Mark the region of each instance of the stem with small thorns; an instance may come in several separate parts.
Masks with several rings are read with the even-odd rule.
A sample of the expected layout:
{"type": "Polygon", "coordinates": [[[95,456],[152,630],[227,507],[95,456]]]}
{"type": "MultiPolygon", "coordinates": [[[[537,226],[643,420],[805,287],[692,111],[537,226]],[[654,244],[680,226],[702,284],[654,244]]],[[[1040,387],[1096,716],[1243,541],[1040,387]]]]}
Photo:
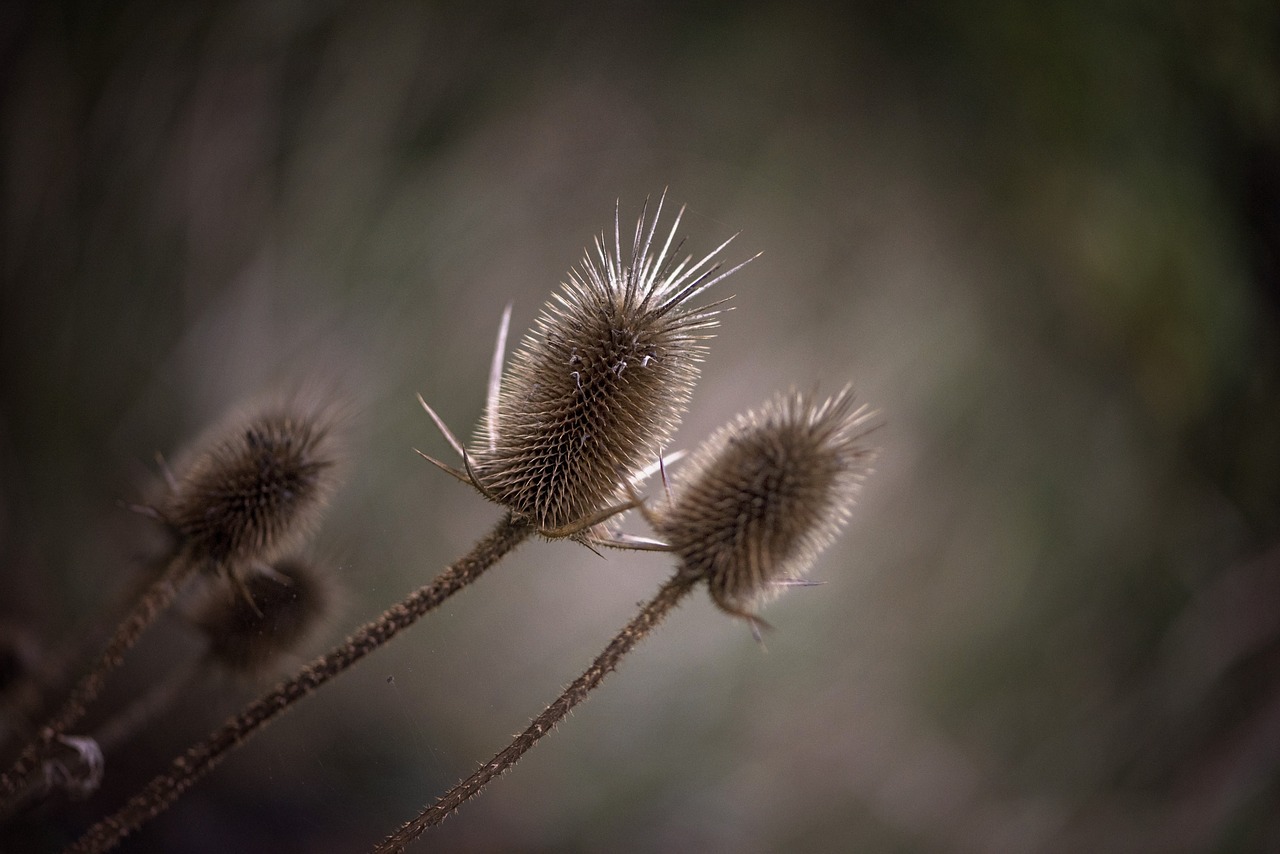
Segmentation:
{"type": "Polygon", "coordinates": [[[26,746],[12,766],[0,778],[0,815],[8,813],[20,798],[27,778],[37,768],[42,755],[51,743],[64,734],[82,718],[88,707],[99,695],[108,675],[120,666],[126,653],[158,615],[172,604],[182,584],[193,571],[190,563],[174,563],[151,585],[116,629],[115,633],[91,669],[76,685],[57,713],[46,722],[32,742],[26,746]]]}
{"type": "Polygon", "coordinates": [[[213,768],[230,752],[297,702],[375,650],[477,578],[533,533],[534,527],[508,515],[464,556],[429,583],[355,632],[344,643],[307,665],[292,679],[282,683],[174,760],[168,771],[156,777],[116,813],[92,826],[65,854],[101,854],[114,848],[122,839],[159,814],[213,768]]]}
{"type": "Polygon", "coordinates": [[[480,793],[489,782],[509,769],[595,688],[617,667],[621,659],[653,630],[696,584],[697,578],[677,573],[662,586],[659,591],[617,635],[587,669],[519,735],[490,761],[465,780],[460,782],[374,849],[375,854],[399,854],[430,827],[437,825],[469,799],[480,793]]]}

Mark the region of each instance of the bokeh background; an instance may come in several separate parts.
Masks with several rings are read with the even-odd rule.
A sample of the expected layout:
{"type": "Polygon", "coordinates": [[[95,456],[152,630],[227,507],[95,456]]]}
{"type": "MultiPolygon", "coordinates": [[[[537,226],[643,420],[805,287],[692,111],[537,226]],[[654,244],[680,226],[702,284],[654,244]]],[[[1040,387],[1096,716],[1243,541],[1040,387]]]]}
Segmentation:
{"type": "MultiPolygon", "coordinates": [[[[345,590],[326,630],[280,670],[285,673],[436,573],[492,525],[499,511],[423,462],[411,448],[448,453],[413,397],[420,390],[461,434],[478,420],[494,330],[507,302],[521,331],[620,204],[626,221],[665,187],[687,210],[681,230],[699,253],[741,230],[729,259],[765,254],[720,288],[735,295],[678,441],[689,448],[734,414],[789,386],[833,391],[848,382],[883,413],[882,458],[847,531],[812,571],[825,586],[793,591],[765,612],[777,629],[760,644],[701,597],[686,605],[547,741],[415,850],[486,852],[1237,852],[1280,851],[1280,16],[1273,2],[862,2],[839,14],[801,3],[274,3],[8,3],[0,13],[0,118],[3,122],[0,336],[0,617],[8,664],[5,734],[19,729],[36,683],[71,675],[122,604],[155,539],[147,521],[118,507],[155,487],[155,452],[170,455],[246,400],[303,390],[340,399],[348,427],[346,478],[312,550],[345,590]]],[[[577,674],[669,572],[662,555],[594,554],[569,544],[530,543],[437,613],[258,737],[122,851],[348,852],[364,850],[497,750],[577,674]]],[[[0,831],[0,851],[56,851],[263,686],[213,677],[108,759],[103,790],[85,802],[52,801],[0,831]]],[[[199,635],[175,615],[147,635],[91,723],[201,655],[199,635]]]]}

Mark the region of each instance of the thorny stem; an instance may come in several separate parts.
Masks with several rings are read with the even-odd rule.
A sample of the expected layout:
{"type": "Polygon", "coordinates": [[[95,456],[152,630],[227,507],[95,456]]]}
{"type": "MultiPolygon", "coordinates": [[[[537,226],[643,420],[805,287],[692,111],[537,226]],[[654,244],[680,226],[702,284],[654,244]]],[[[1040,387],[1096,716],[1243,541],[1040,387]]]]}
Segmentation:
{"type": "Polygon", "coordinates": [[[172,604],[181,586],[193,569],[187,561],[166,571],[151,585],[116,629],[115,633],[91,669],[76,685],[57,713],[48,720],[31,743],[27,745],[9,770],[0,776],[0,815],[7,814],[20,799],[25,781],[38,765],[43,754],[58,737],[63,735],[83,717],[87,708],[98,696],[109,674],[120,666],[126,653],[158,615],[172,604]]]}
{"type": "Polygon", "coordinates": [[[174,760],[168,771],[156,777],[116,813],[92,826],[65,854],[101,854],[114,848],[122,839],[159,814],[214,767],[230,752],[297,702],[375,650],[477,578],[533,533],[533,527],[508,515],[465,555],[433,580],[356,631],[345,642],[304,667],[296,676],[276,687],[174,760]]]}
{"type": "Polygon", "coordinates": [[[677,573],[662,586],[659,591],[617,635],[585,671],[520,734],[505,748],[468,778],[456,785],[415,818],[408,822],[374,849],[374,854],[400,854],[428,828],[439,824],[465,802],[481,792],[487,784],[510,768],[595,688],[617,667],[621,659],[653,630],[695,585],[697,578],[677,573]]]}

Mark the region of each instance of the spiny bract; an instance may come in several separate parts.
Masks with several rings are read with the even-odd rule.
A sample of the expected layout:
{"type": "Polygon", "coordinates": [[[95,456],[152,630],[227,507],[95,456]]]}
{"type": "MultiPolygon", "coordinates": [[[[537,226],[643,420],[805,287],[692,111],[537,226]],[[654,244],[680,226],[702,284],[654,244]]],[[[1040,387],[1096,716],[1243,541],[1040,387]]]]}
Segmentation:
{"type": "Polygon", "coordinates": [[[698,295],[742,266],[723,272],[712,262],[729,240],[694,264],[691,257],[675,262],[682,243],[672,246],[680,214],[660,250],[650,254],[662,204],[660,199],[652,223],[641,213],[625,264],[616,211],[612,252],[603,234],[547,305],[511,360],[495,402],[478,430],[473,470],[489,496],[535,522],[543,532],[572,529],[625,496],[626,482],[658,457],[677,426],[698,376],[698,366],[722,303],[690,304],[698,295]]]}
{"type": "Polygon", "coordinates": [[[707,583],[714,602],[728,613],[753,619],[749,609],[774,594],[780,583],[797,579],[846,521],[854,498],[875,452],[862,443],[870,415],[864,407],[855,408],[847,389],[819,405],[797,393],[776,397],[758,411],[745,413],[716,432],[695,454],[670,501],[653,514],[654,528],[679,558],[681,571],[707,583]]]}

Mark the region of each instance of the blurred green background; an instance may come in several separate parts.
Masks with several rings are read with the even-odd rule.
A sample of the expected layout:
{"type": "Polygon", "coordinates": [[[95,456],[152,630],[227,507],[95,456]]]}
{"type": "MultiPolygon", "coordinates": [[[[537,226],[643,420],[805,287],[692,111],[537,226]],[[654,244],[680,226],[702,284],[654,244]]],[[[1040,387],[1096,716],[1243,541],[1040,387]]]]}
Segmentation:
{"type": "MultiPolygon", "coordinates": [[[[26,665],[49,674],[92,647],[154,542],[147,521],[117,507],[153,489],[156,450],[168,455],[246,399],[305,388],[340,396],[349,417],[346,478],[313,549],[344,586],[344,607],[290,669],[435,574],[491,526],[499,511],[415,456],[448,452],[413,398],[419,390],[463,436],[479,418],[493,335],[504,304],[514,300],[513,330],[523,330],[621,201],[624,220],[668,186],[695,254],[741,230],[729,259],[765,254],[719,289],[735,295],[678,441],[690,448],[732,415],[791,385],[831,392],[848,382],[884,413],[883,454],[848,530],[812,571],[825,586],[794,591],[769,608],[765,649],[701,597],[686,605],[547,741],[416,850],[482,852],[1247,852],[1280,851],[1280,13],[1272,2],[866,2],[838,14],[814,4],[271,2],[8,3],[0,14],[0,115],[3,145],[0,357],[0,635],[20,639],[26,665]]],[[[497,750],[584,667],[670,569],[662,555],[593,554],[570,544],[530,543],[437,613],[258,737],[122,851],[347,852],[364,850],[497,750]]],[[[104,789],[86,802],[51,804],[0,833],[0,851],[56,851],[262,687],[224,678],[203,684],[136,740],[108,756],[104,789]]],[[[200,653],[194,630],[173,616],[155,626],[105,699],[104,714],[200,653]]]]}

